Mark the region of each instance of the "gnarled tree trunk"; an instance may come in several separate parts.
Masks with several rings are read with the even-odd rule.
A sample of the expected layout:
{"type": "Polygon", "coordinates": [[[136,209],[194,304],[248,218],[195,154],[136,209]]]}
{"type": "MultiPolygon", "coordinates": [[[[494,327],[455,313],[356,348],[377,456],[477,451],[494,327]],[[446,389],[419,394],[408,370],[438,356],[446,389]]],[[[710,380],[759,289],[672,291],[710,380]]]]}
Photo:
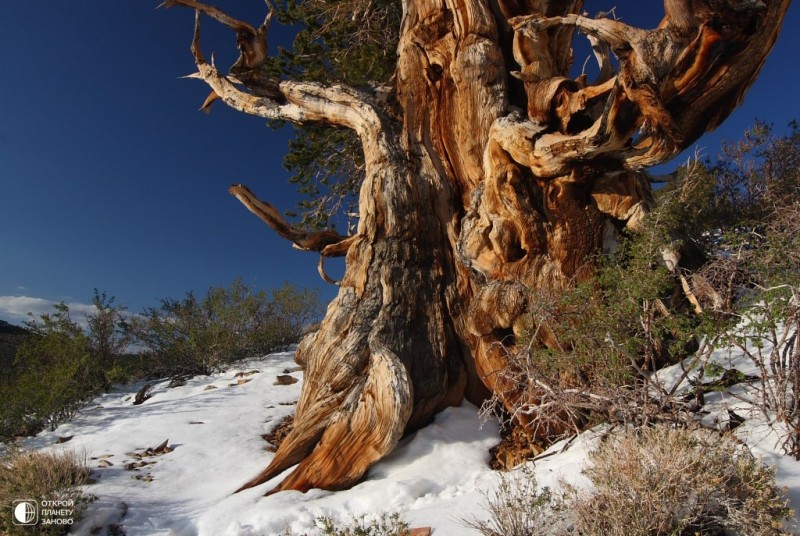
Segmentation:
{"type": "MultiPolygon", "coordinates": [[[[305,364],[305,381],[295,417],[295,426],[265,470],[241,489],[259,485],[297,464],[292,473],[271,490],[348,487],[361,478],[369,466],[390,452],[404,434],[427,424],[437,412],[466,398],[478,402],[491,390],[510,406],[518,403],[521,391],[494,373],[509,364],[500,343],[511,346],[530,289],[561,289],[593,273],[590,258],[601,249],[612,247],[621,228],[635,227],[650,204],[650,182],[645,167],[666,161],[721,122],[740,101],[776,40],[789,0],[666,1],[664,22],[652,31],[634,28],[612,19],[582,17],[583,0],[404,0],[396,78],[389,92],[271,80],[259,69],[265,31],[234,21],[193,0],[170,0],[205,12],[236,30],[242,56],[231,76],[220,75],[200,54],[198,29],[194,44],[198,74],[227,105],[249,114],[298,122],[319,121],[355,129],[363,144],[367,174],[360,193],[360,219],[356,235],[347,238],[331,232],[305,233],[288,225],[273,208],[240,185],[230,190],[251,210],[297,246],[327,256],[346,255],[346,271],[319,331],[298,348],[298,359],[305,364]],[[601,68],[597,81],[569,78],[574,30],[588,35],[601,68]],[[611,53],[619,59],[619,70],[612,69],[611,53]]],[[[557,433],[557,429],[539,429],[537,433],[557,433]]]]}

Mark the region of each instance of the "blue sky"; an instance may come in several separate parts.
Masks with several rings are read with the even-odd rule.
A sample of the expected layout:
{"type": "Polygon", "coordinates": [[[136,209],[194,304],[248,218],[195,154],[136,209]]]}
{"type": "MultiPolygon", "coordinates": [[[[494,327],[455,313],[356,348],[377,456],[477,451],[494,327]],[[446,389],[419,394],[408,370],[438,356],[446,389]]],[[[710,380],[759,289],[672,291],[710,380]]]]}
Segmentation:
{"type": "MultiPolygon", "coordinates": [[[[248,283],[269,290],[287,281],[317,289],[329,300],[337,290],[321,281],[316,270],[317,255],[294,250],[227,194],[228,185],[241,181],[282,210],[294,208],[296,197],[281,163],[291,131],[271,131],[262,120],[233,112],[218,103],[209,116],[196,111],[209,91],[200,81],[178,79],[194,70],[189,48],[193,26],[193,12],[183,9],[155,10],[159,0],[27,0],[7,3],[0,21],[0,100],[3,109],[0,136],[0,318],[17,323],[26,310],[40,311],[54,301],[86,303],[95,288],[108,292],[133,311],[156,305],[157,300],[228,283],[239,275],[248,283]]],[[[791,6],[780,39],[744,103],[721,128],[698,142],[708,155],[718,153],[721,138],[736,138],[759,117],[782,129],[790,119],[800,118],[798,61],[800,8],[791,6]]],[[[218,66],[230,66],[236,55],[232,33],[206,18],[203,22],[203,48],[207,55],[214,51],[218,66]]],[[[617,2],[617,15],[632,23],[652,27],[662,16],[660,2],[617,2]]],[[[259,0],[218,0],[215,4],[257,25],[264,17],[264,4],[259,0]]],[[[289,33],[273,23],[271,45],[289,33]]],[[[588,1],[588,12],[609,8],[606,2],[588,1]]]]}

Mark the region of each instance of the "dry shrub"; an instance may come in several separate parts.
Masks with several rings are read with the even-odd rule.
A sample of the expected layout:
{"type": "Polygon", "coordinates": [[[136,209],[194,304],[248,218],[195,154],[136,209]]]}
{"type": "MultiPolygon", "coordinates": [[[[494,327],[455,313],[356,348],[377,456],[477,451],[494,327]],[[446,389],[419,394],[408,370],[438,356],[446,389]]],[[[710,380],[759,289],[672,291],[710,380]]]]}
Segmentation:
{"type": "Polygon", "coordinates": [[[774,470],[764,466],[752,456],[747,448],[728,438],[704,431],[692,431],[665,426],[654,426],[612,436],[590,455],[591,466],[585,472],[595,485],[592,491],[573,491],[566,504],[574,516],[575,532],[582,535],[632,536],[718,534],[757,536],[792,534],[783,526],[793,515],[783,491],[776,488],[774,470]]]}
{"type": "Polygon", "coordinates": [[[764,290],[761,294],[765,300],[754,305],[742,314],[743,323],[740,329],[728,335],[727,342],[747,358],[758,368],[760,380],[756,389],[744,398],[752,402],[775,429],[779,437],[777,446],[796,460],[800,460],[800,336],[800,287],[786,285],[764,290]]]}
{"type": "Polygon", "coordinates": [[[553,498],[549,489],[545,488],[539,491],[532,465],[522,465],[517,471],[501,474],[498,487],[492,495],[484,494],[486,501],[485,511],[490,515],[486,520],[475,517],[463,520],[465,525],[476,530],[485,536],[541,536],[558,534],[561,519],[559,513],[559,502],[553,498]]]}
{"type": "Polygon", "coordinates": [[[48,526],[22,527],[13,524],[12,505],[15,500],[33,499],[41,503],[41,500],[74,501],[73,520],[77,521],[83,509],[93,498],[84,494],[80,487],[88,482],[89,471],[85,456],[69,450],[57,451],[26,451],[19,449],[12,449],[0,459],[0,534],[63,534],[68,527],[52,525],[48,526]]]}
{"type": "Polygon", "coordinates": [[[382,513],[376,516],[368,516],[364,515],[353,519],[350,523],[339,523],[328,517],[320,517],[316,521],[319,532],[322,536],[408,536],[411,532],[410,525],[401,519],[398,513],[382,513]]]}
{"type": "Polygon", "coordinates": [[[531,465],[522,466],[522,470],[502,475],[498,489],[491,495],[485,495],[488,519],[466,519],[465,524],[486,536],[697,536],[768,536],[791,535],[794,512],[789,507],[783,490],[776,487],[774,469],[766,467],[753,457],[746,446],[707,430],[690,430],[669,425],[657,425],[652,427],[628,428],[625,432],[611,435],[589,457],[589,466],[584,472],[594,486],[582,491],[564,483],[563,494],[553,494],[546,488],[540,491],[531,465]]]}

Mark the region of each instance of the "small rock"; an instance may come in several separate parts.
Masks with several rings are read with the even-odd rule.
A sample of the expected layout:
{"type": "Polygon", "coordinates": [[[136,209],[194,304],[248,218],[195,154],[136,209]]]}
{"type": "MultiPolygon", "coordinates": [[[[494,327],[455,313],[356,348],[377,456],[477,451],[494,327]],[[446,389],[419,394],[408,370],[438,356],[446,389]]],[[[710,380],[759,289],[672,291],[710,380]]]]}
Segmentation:
{"type": "Polygon", "coordinates": [[[285,375],[277,375],[275,385],[290,385],[298,382],[300,380],[289,375],[283,374],[285,375]]]}
{"type": "Polygon", "coordinates": [[[148,383],[143,386],[135,395],[133,405],[139,405],[143,403],[151,397],[150,391],[152,390],[153,384],[148,383]]]}
{"type": "Polygon", "coordinates": [[[98,467],[103,468],[112,467],[114,464],[108,460],[107,459],[103,459],[98,463],[98,467]]]}
{"type": "Polygon", "coordinates": [[[131,471],[157,463],[158,462],[152,461],[140,461],[138,462],[132,462],[125,464],[124,469],[127,471],[131,471]]]}
{"type": "Polygon", "coordinates": [[[126,532],[124,530],[120,525],[116,524],[109,524],[107,527],[107,532],[108,536],[126,536],[126,532]]]}
{"type": "Polygon", "coordinates": [[[192,425],[200,425],[205,423],[202,421],[190,421],[189,424],[192,425]]]}
{"type": "Polygon", "coordinates": [[[239,372],[234,375],[234,378],[240,378],[256,374],[261,372],[258,370],[251,370],[253,371],[245,372],[239,372]]]}
{"type": "Polygon", "coordinates": [[[56,442],[59,444],[67,442],[71,440],[74,436],[61,436],[59,437],[58,437],[56,442]]]}
{"type": "Polygon", "coordinates": [[[734,430],[740,426],[745,422],[745,418],[740,415],[729,409],[728,410],[728,430],[730,431],[734,430]]]}
{"type": "Polygon", "coordinates": [[[229,384],[229,387],[238,386],[238,385],[242,385],[251,381],[251,379],[242,379],[244,378],[240,379],[235,383],[233,383],[229,384]]]}
{"type": "Polygon", "coordinates": [[[174,450],[168,446],[168,439],[167,439],[154,448],[150,448],[146,449],[145,454],[150,456],[164,454],[168,453],[174,450]]]}
{"type": "Polygon", "coordinates": [[[187,378],[178,377],[177,378],[173,378],[168,385],[168,388],[175,388],[183,386],[187,384],[187,378]]]}
{"type": "Polygon", "coordinates": [[[204,391],[212,390],[217,389],[217,387],[213,385],[209,385],[205,387],[204,391]]]}

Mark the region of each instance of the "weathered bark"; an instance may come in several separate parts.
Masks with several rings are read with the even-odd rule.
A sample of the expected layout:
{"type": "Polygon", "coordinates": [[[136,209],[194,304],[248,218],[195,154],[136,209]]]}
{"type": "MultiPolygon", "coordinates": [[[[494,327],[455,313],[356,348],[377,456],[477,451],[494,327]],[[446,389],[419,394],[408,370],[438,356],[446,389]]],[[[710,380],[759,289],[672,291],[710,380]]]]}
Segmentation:
{"type": "MultiPolygon", "coordinates": [[[[346,254],[346,273],[319,331],[301,343],[297,359],[305,365],[305,380],[293,428],[266,469],[241,489],[263,484],[297,463],[295,470],[271,490],[348,487],[354,483],[405,434],[427,424],[439,410],[467,399],[478,401],[491,390],[510,406],[519,402],[520,386],[504,384],[495,372],[508,365],[502,345],[513,345],[531,288],[563,289],[592,273],[591,258],[601,249],[612,247],[621,228],[635,228],[650,205],[650,182],[643,168],[669,159],[728,116],[754,79],[778,34],[789,0],[693,2],[666,2],[667,16],[656,30],[635,29],[615,20],[581,17],[582,0],[405,0],[393,97],[388,99],[381,92],[268,79],[255,63],[226,77],[202,59],[197,34],[194,45],[198,74],[227,105],[249,114],[298,122],[319,121],[354,129],[363,143],[367,174],[360,193],[360,221],[355,236],[304,233],[288,225],[272,208],[238,185],[231,190],[263,220],[301,248],[328,256],[346,254]],[[590,84],[584,77],[569,78],[573,30],[588,34],[601,67],[600,77],[590,84]],[[619,72],[611,71],[610,51],[619,59],[619,72]]],[[[558,433],[561,422],[537,430],[538,434],[558,433]]],[[[199,9],[194,0],[170,1],[199,9]]]]}

